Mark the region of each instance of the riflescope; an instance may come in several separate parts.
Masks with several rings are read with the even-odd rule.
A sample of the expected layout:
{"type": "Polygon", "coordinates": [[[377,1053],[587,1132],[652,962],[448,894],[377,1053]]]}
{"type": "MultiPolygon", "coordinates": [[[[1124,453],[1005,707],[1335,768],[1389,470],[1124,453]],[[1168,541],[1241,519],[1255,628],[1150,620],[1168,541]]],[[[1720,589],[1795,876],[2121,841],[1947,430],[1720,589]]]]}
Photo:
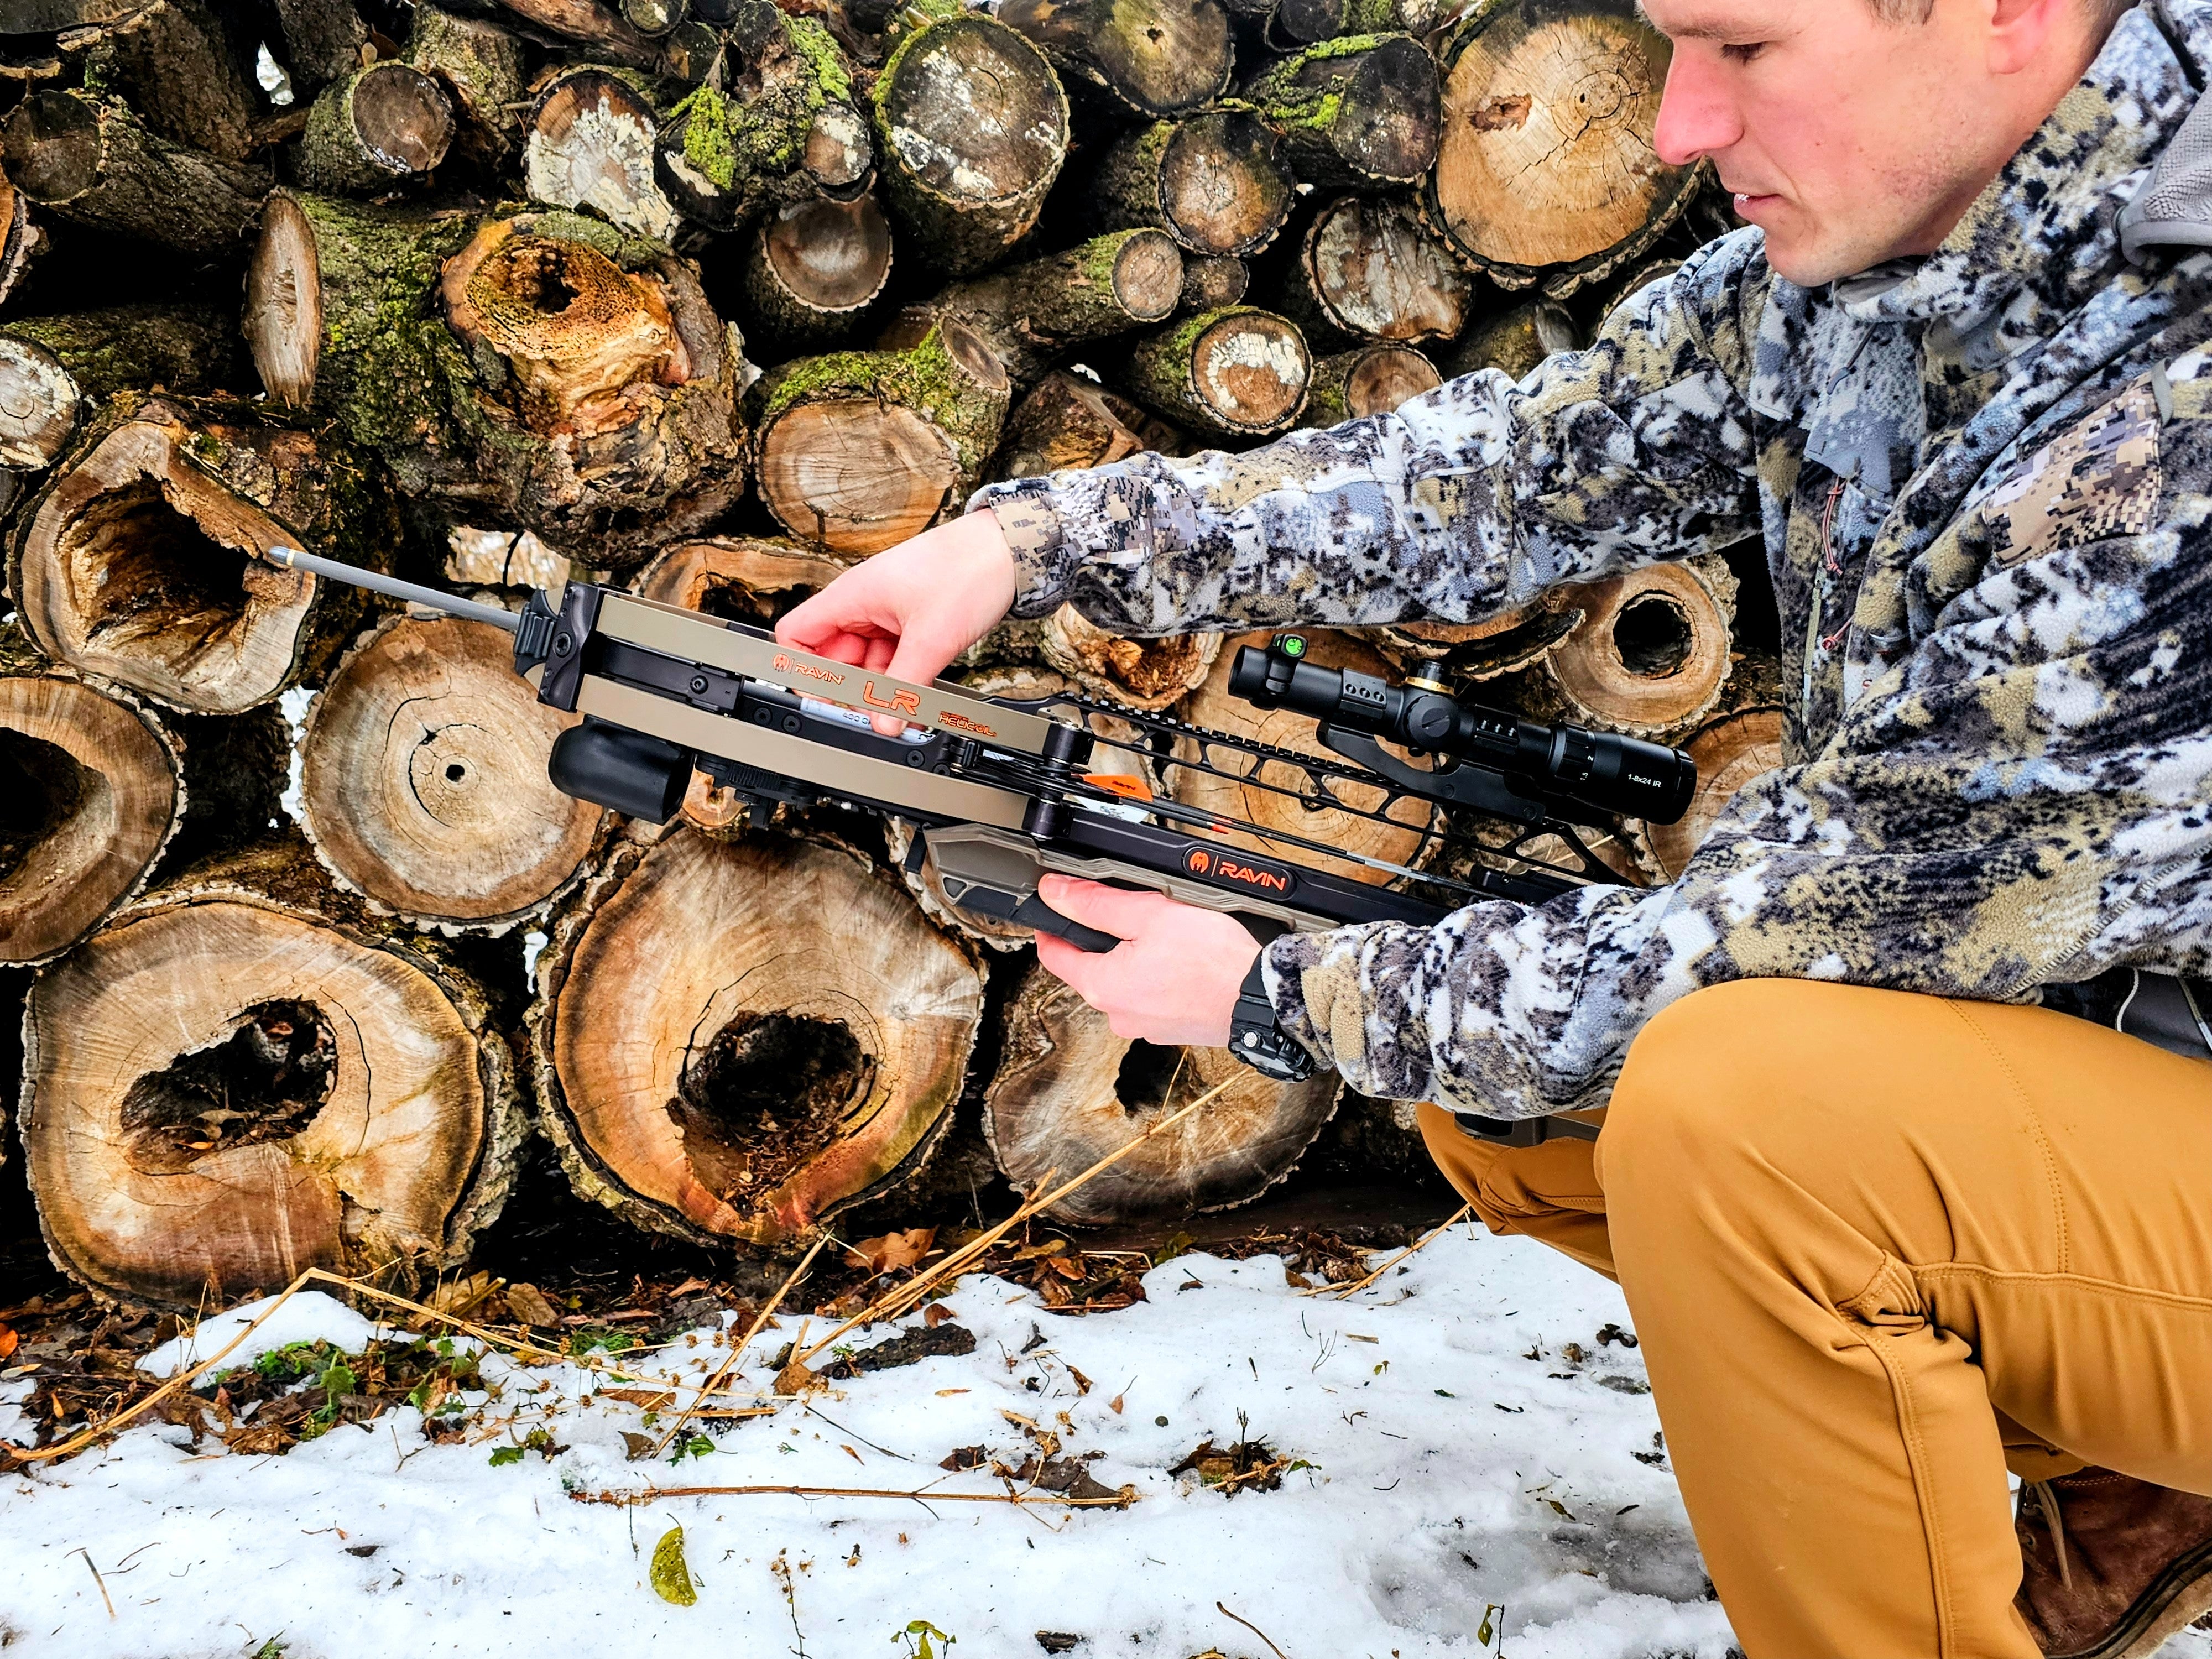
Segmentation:
{"type": "Polygon", "coordinates": [[[1322,667],[1306,659],[1309,641],[1301,635],[1282,633],[1265,648],[1243,647],[1231,666],[1231,693],[1262,708],[1290,708],[1332,726],[1498,772],[1515,793],[1542,803],[1571,802],[1589,809],[1668,824],[1678,821],[1689,806],[1697,783],[1694,762],[1680,750],[1620,735],[1527,720],[1514,713],[1460,702],[1436,690],[1390,684],[1373,676],[1322,667]]]}

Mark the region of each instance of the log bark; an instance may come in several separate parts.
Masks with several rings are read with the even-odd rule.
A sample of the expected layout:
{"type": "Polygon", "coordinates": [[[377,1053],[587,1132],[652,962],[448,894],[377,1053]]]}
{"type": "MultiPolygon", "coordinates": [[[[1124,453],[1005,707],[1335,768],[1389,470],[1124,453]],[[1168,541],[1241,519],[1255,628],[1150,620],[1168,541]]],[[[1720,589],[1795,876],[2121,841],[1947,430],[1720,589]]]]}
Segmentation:
{"type": "Polygon", "coordinates": [[[1668,40],[1642,19],[1633,0],[1569,0],[1544,8],[1493,3],[1474,8],[1437,48],[1443,71],[1443,139],[1423,200],[1432,225],[1475,268],[1507,289],[1526,288],[1543,277],[1547,292],[1559,300],[1638,259],[1696,194],[1704,171],[1662,164],[1650,146],[1671,52],[1668,40]]]}
{"type": "Polygon", "coordinates": [[[185,394],[205,392],[234,380],[240,368],[235,330],[201,308],[132,305],[52,316],[18,319],[0,325],[0,465],[36,470],[52,464],[65,447],[86,400],[99,401],[127,388],[149,388],[185,394]]]}
{"type": "Polygon", "coordinates": [[[1311,46],[1347,36],[1378,33],[1400,32],[1419,38],[1426,36],[1436,26],[1444,9],[1438,0],[1279,0],[1267,13],[1269,41],[1287,48],[1311,46]]]}
{"type": "Polygon", "coordinates": [[[1406,34],[1370,34],[1332,40],[1278,61],[1245,88],[1241,96],[1263,124],[1281,135],[1289,167],[1303,182],[1372,188],[1419,183],[1437,158],[1441,118],[1437,64],[1419,43],[1406,34]]]}
{"type": "Polygon", "coordinates": [[[1033,227],[1065,161],[1069,141],[1069,112],[1065,93],[1043,54],[1023,35],[988,16],[955,9],[904,35],[885,61],[871,92],[886,204],[916,260],[951,277],[969,275],[1000,259],[1033,227]]]}
{"type": "MultiPolygon", "coordinates": [[[[1660,882],[1671,882],[1681,874],[1697,848],[1735,794],[1752,780],[1784,764],[1784,712],[1769,675],[1765,695],[1728,700],[1740,705],[1703,723],[1680,744],[1698,765],[1698,784],[1688,810],[1677,823],[1663,825],[1631,820],[1626,836],[1649,874],[1660,882]]],[[[1735,678],[1759,678],[1756,666],[1739,665],[1735,678]]]]}
{"type": "Polygon", "coordinates": [[[1538,299],[1498,312],[1476,322],[1466,333],[1447,362],[1446,372],[1452,379],[1495,367],[1518,383],[1551,355],[1579,348],[1580,334],[1572,317],[1555,301],[1538,299]]]}
{"type": "Polygon", "coordinates": [[[641,80],[608,69],[586,67],[561,72],[544,84],[525,124],[522,181],[530,198],[550,206],[584,209],[598,213],[622,229],[665,242],[673,238],[680,221],[656,176],[659,116],[641,80]]]}
{"type": "Polygon", "coordinates": [[[745,9],[744,64],[728,92],[702,84],[675,107],[659,141],[656,175],[665,194],[684,216],[712,229],[732,229],[769,209],[805,202],[821,193],[848,199],[866,191],[874,176],[875,153],[868,121],[857,103],[850,65],[825,27],[813,18],[787,17],[764,0],[745,9]]]}
{"type": "Polygon", "coordinates": [[[406,48],[408,64],[436,81],[447,94],[455,120],[453,154],[486,170],[505,167],[520,138],[520,107],[526,97],[525,59],[521,43],[512,34],[487,20],[455,15],[426,3],[417,3],[406,48]]]}
{"type": "Polygon", "coordinates": [[[171,139],[230,162],[246,161],[259,144],[255,125],[260,101],[251,79],[252,60],[244,39],[228,27],[217,8],[203,0],[153,0],[125,22],[109,30],[89,56],[89,66],[102,82],[122,89],[149,127],[171,139]]]}
{"type": "Polygon", "coordinates": [[[656,46],[617,13],[592,0],[497,0],[500,4],[533,34],[556,43],[569,43],[586,48],[599,61],[626,67],[649,70],[658,66],[661,55],[656,46]]]}
{"type": "Polygon", "coordinates": [[[80,672],[114,682],[186,713],[235,714],[268,701],[300,678],[318,677],[367,611],[366,595],[264,563],[260,556],[276,545],[302,546],[352,563],[386,569],[398,534],[396,517],[360,458],[337,441],[255,421],[239,405],[191,406],[175,400],[125,396],[112,402],[17,518],[9,548],[9,580],[25,626],[42,649],[80,672]]]}
{"type": "Polygon", "coordinates": [[[1333,1113],[1341,1085],[1333,1071],[1294,1085],[1268,1080],[1223,1049],[1162,1048],[1115,1036],[1103,1017],[1042,968],[1032,966],[1008,1008],[1002,1060],[985,1095],[985,1131],[1002,1171],[1024,1195],[1033,1195],[1055,1170],[1061,1179],[1091,1167],[1145,1128],[1223,1083],[1228,1086],[1206,1109],[1152,1139],[1044,1213],[1061,1224],[1101,1225],[1229,1208],[1252,1200],[1289,1173],[1333,1113]]]}
{"type": "Polygon", "coordinates": [[[1312,342],[1343,346],[1366,339],[1412,345],[1458,338],[1468,322],[1474,301],[1472,282],[1441,245],[1426,233],[1412,205],[1395,198],[1346,195],[1323,206],[1309,228],[1281,285],[1279,309],[1298,323],[1312,342]]]}
{"type": "Polygon", "coordinates": [[[430,942],[396,938],[358,919],[295,841],[185,876],[137,900],[34,984],[26,1015],[23,1138],[41,1225],[55,1262],[99,1295],[182,1309],[280,1287],[311,1265],[411,1290],[461,1261],[502,1205],[526,1128],[514,1066],[485,990],[430,942]]]}
{"type": "Polygon", "coordinates": [[[1443,379],[1428,358],[1407,346],[1379,343],[1365,345],[1316,360],[1304,423],[1323,428],[1396,410],[1402,403],[1439,387],[1443,379]]]}
{"type": "MultiPolygon", "coordinates": [[[[0,169],[0,305],[4,305],[30,263],[42,248],[44,237],[33,222],[27,198],[9,182],[4,171],[0,169]]],[[[0,137],[0,160],[4,160],[4,137],[0,137]]]]}
{"type": "Polygon", "coordinates": [[[1039,46],[1069,83],[1086,85],[1105,93],[1126,113],[1149,121],[1194,112],[1212,103],[1226,90],[1236,56],[1225,12],[1217,0],[1002,0],[994,15],[1039,46]]]}
{"type": "Polygon", "coordinates": [[[1249,288],[1250,269],[1243,259],[1226,256],[1188,256],[1183,262],[1183,282],[1176,308],[1179,313],[1194,313],[1237,305],[1245,299],[1249,288]]]}
{"type": "Polygon", "coordinates": [[[577,720],[538,702],[532,687],[514,672],[512,636],[488,624],[451,617],[388,617],[348,653],[314,701],[302,742],[301,822],[320,860],[343,887],[410,922],[503,933],[532,919],[582,876],[605,816],[599,808],[561,793],[548,779],[545,761],[554,740],[577,720]]]}
{"type": "Polygon", "coordinates": [[[1197,314],[1139,341],[1120,369],[1121,380],[1130,395],[1171,421],[1226,438],[1262,435],[1288,428],[1304,405],[1311,371],[1311,358],[1299,330],[1285,318],[1252,307],[1237,307],[1197,314]]]}
{"type": "Polygon", "coordinates": [[[0,125],[0,160],[18,191],[60,216],[204,256],[224,255],[243,237],[270,185],[268,170],[258,165],[227,162],[155,134],[120,101],[82,92],[49,90],[27,96],[0,125]]]}
{"type": "Polygon", "coordinates": [[[1072,348],[1164,320],[1176,311],[1182,291],[1182,257],[1173,240],[1161,230],[1148,228],[1109,233],[1071,249],[949,287],[901,319],[906,332],[921,319],[950,316],[965,325],[989,346],[1016,386],[1032,386],[1051,369],[1054,359],[1072,348]]]}
{"type": "Polygon", "coordinates": [[[1187,252],[1202,256],[1243,258],[1258,252],[1273,242],[1296,200],[1294,184],[1274,134],[1248,116],[1214,112],[1174,122],[1159,122],[1127,133],[1108,150],[1091,187],[1091,201],[1102,227],[1157,226],[1166,230],[1187,252]]]}
{"type": "Polygon", "coordinates": [[[994,472],[999,478],[1017,478],[1103,465],[1142,451],[1178,455],[1182,450],[1182,435],[1135,404],[1095,383],[1067,373],[1055,371],[1045,376],[1010,415],[994,472]]]}
{"type": "Polygon", "coordinates": [[[182,822],[185,795],[181,753],[162,721],[126,693],[107,694],[49,666],[13,628],[0,627],[0,963],[15,966],[40,963],[60,954],[140,890],[182,822]]]}
{"type": "Polygon", "coordinates": [[[894,244],[889,222],[872,194],[848,201],[823,198],[779,208],[750,232],[742,282],[753,329],[748,347],[769,358],[818,350],[850,337],[885,289],[893,266],[894,244]]]}
{"type": "Polygon", "coordinates": [[[982,978],[969,952],[923,919],[896,882],[840,846],[762,836],[729,844],[679,830],[648,847],[629,842],[563,910],[538,967],[541,993],[530,1017],[544,1121],[577,1191],[646,1229],[701,1241],[789,1245],[851,1205],[895,1188],[921,1168],[951,1122],[982,1010],[982,978]]]}
{"type": "Polygon", "coordinates": [[[1480,683],[1523,670],[1538,662],[1582,622],[1585,611],[1575,602],[1575,588],[1552,588],[1531,604],[1474,623],[1411,622],[1360,630],[1361,635],[1403,670],[1424,664],[1432,674],[1439,668],[1456,678],[1480,683]]]}
{"type": "Polygon", "coordinates": [[[787,531],[805,543],[847,556],[872,553],[902,542],[957,507],[981,480],[982,468],[996,447],[1010,399],[1011,384],[989,348],[957,322],[945,319],[908,349],[831,354],[789,363],[765,376],[750,392],[760,497],[787,531]]]}
{"type": "MultiPolygon", "coordinates": [[[[321,86],[346,75],[360,65],[362,47],[368,43],[368,31],[351,0],[272,0],[283,40],[285,65],[292,77],[296,95],[307,96],[321,86]]],[[[416,7],[418,32],[430,7],[420,3],[416,7]]]]}
{"type": "MultiPolygon", "coordinates": [[[[1176,800],[1364,855],[1411,866],[1432,852],[1438,815],[1425,803],[1408,799],[1392,807],[1387,824],[1335,808],[1309,809],[1301,800],[1235,781],[1171,766],[1167,781],[1176,800]]],[[[1259,744],[1315,755],[1327,754],[1315,736],[1318,722],[1291,709],[1262,711],[1228,692],[1229,672],[1239,647],[1266,644],[1270,634],[1262,632],[1223,637],[1215,665],[1206,683],[1191,696],[1180,717],[1190,724],[1259,744]]],[[[1389,675],[1389,665],[1369,647],[1349,635],[1328,630],[1308,630],[1309,661],[1379,677],[1389,675]]],[[[1241,830],[1221,838],[1240,848],[1302,863],[1314,863],[1321,855],[1241,830]]],[[[1280,763],[1264,763],[1258,775],[1261,782],[1298,791],[1308,787],[1303,774],[1280,763]]],[[[1339,799],[1356,810],[1379,811],[1384,804],[1380,793],[1346,784],[1336,787],[1339,799]]],[[[1337,866],[1321,866],[1371,884],[1387,884],[1393,878],[1354,864],[1337,866]]],[[[1187,760],[1204,759],[1188,744],[1178,744],[1177,755],[1187,760]]]]}
{"type": "Polygon", "coordinates": [[[1536,705],[1542,716],[1645,738],[1670,738],[1701,722],[1717,705],[1730,672],[1736,580],[1717,555],[1654,566],[1569,590],[1571,603],[1584,612],[1583,621],[1544,657],[1536,705]]]}
{"type": "Polygon", "coordinates": [[[707,301],[691,264],[574,214],[524,214],[486,222],[441,270],[439,294],[445,320],[465,350],[470,377],[455,407],[473,460],[473,480],[455,493],[490,501],[550,543],[618,569],[637,562],[673,536],[696,532],[718,519],[744,488],[744,433],[736,410],[742,364],[735,338],[707,301]]]}

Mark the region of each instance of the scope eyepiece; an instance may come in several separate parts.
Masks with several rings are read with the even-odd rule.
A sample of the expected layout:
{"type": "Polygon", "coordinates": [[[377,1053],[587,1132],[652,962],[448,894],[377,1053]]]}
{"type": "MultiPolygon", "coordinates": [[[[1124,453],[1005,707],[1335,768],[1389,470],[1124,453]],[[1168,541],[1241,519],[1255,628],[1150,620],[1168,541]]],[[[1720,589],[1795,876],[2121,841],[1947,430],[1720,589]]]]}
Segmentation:
{"type": "Polygon", "coordinates": [[[1309,659],[1310,643],[1303,635],[1278,635],[1267,648],[1242,647],[1231,665],[1230,691],[1261,708],[1290,708],[1337,726],[1487,769],[1504,776],[1514,793],[1558,808],[1571,805],[1663,823],[1677,822],[1687,809],[1697,786],[1695,763],[1680,750],[1620,735],[1530,721],[1510,711],[1465,703],[1433,689],[1393,686],[1375,677],[1319,665],[1309,659]]]}

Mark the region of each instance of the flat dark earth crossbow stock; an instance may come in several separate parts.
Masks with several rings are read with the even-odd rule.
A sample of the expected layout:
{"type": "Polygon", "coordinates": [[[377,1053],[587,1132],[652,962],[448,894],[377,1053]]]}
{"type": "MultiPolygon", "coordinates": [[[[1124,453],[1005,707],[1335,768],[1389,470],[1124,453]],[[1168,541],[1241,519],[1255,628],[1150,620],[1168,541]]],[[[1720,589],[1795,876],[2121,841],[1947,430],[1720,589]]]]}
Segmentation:
{"type": "MultiPolygon", "coordinates": [[[[1261,708],[1288,708],[1316,718],[1323,756],[1273,747],[1070,694],[1023,701],[976,696],[951,684],[913,684],[781,645],[767,631],[585,581],[533,594],[518,613],[286,548],[270,562],[501,628],[515,635],[515,666],[546,704],[584,717],[554,743],[548,775],[564,793],[660,824],[677,813],[695,769],[759,805],[836,803],[908,822],[909,866],[933,860],[946,899],[970,915],[1049,933],[1093,952],[1120,942],[1058,914],[1039,897],[1038,879],[1048,870],[1161,893],[1236,916],[1257,939],[1384,919],[1432,926],[1453,906],[1374,884],[1375,875],[1401,878],[1462,903],[1492,896],[1536,904],[1584,884],[1616,880],[1576,833],[1617,814],[1672,823],[1687,809],[1696,782],[1694,763],[1678,750],[1460,702],[1433,681],[1398,684],[1308,662],[1304,636],[1291,632],[1237,653],[1230,690],[1261,708]],[[1125,751],[1144,777],[1201,773],[1306,806],[1412,828],[1391,811],[1407,800],[1466,809],[1498,822],[1506,836],[1460,875],[1419,870],[1176,800],[1126,772],[1092,769],[1100,748],[1125,751]],[[905,722],[898,737],[880,735],[872,715],[905,722]],[[1387,741],[1427,764],[1412,765],[1382,746],[1387,741]]],[[[1310,1075],[1311,1057],[1267,1021],[1238,1020],[1231,1051],[1272,1077],[1310,1075]]],[[[1514,1124],[1461,1115],[1469,1133],[1521,1143],[1585,1127],[1551,1119],[1514,1124]]]]}

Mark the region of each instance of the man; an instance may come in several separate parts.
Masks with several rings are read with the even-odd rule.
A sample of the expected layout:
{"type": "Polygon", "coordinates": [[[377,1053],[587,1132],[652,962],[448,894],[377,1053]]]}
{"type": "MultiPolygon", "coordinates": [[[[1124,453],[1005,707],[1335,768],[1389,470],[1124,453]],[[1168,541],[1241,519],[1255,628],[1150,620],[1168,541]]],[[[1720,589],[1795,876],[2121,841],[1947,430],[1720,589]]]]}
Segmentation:
{"type": "Polygon", "coordinates": [[[1304,623],[1468,620],[1525,602],[1547,586],[1763,536],[1784,625],[1787,765],[1747,787],[1667,889],[1591,889],[1535,908],[1486,901],[1431,928],[1384,924],[1285,938],[1261,952],[1231,921],[1150,895],[1048,878],[1045,898],[1124,941],[1109,955],[1039,939],[1040,958],[1107,1013],[1116,1032],[1217,1045],[1256,963],[1280,1024],[1356,1088],[1518,1119],[1608,1103],[1595,1147],[1568,1139],[1504,1151],[1462,1136],[1437,1105],[1421,1121],[1444,1170],[1498,1231],[1525,1231],[1617,1276],[1636,1319],[1689,1513],[1750,1659],[2146,1652],[2212,1601],[2212,108],[2153,176],[2212,70],[2212,0],[1645,0],[1675,45],[1656,147],[1671,163],[1709,156],[1751,227],[1705,249],[1521,385],[1468,376],[1407,407],[1238,456],[1156,457],[992,487],[967,517],[877,556],[787,619],[787,641],[924,680],[1008,610],[1034,617],[1071,601],[1132,634],[1304,623]],[[2033,1480],[2016,1533],[2005,1470],[2033,1480]]]}

